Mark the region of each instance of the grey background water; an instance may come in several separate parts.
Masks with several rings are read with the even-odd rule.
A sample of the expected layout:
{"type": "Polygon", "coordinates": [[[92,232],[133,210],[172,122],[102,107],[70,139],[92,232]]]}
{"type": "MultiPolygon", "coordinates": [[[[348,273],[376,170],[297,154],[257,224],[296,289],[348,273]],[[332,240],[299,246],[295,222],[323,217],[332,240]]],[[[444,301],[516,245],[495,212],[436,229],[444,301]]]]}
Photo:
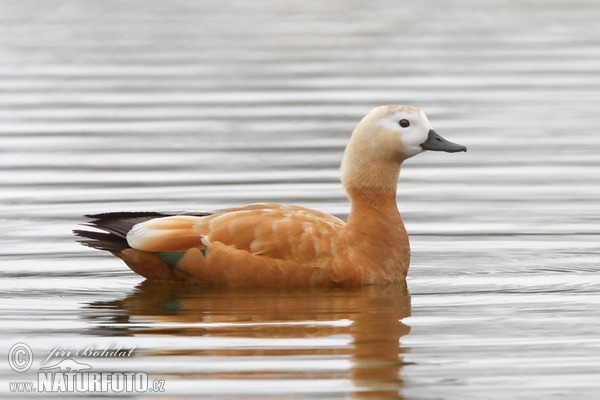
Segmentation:
{"type": "MultiPolygon", "coordinates": [[[[2,315],[0,346],[3,361],[13,343],[24,342],[33,349],[35,373],[53,345],[71,349],[118,346],[135,350],[133,358],[88,358],[95,371],[144,371],[167,382],[165,396],[222,398],[334,398],[355,397],[425,399],[596,398],[600,389],[600,134],[600,3],[594,0],[554,1],[306,1],[91,1],[0,0],[0,275],[2,315]],[[391,103],[421,105],[440,134],[468,146],[468,154],[424,154],[404,164],[397,198],[412,240],[413,258],[406,292],[404,287],[325,291],[207,291],[143,282],[118,260],[75,244],[70,232],[86,213],[125,210],[203,210],[260,201],[290,202],[345,216],[349,208],[337,176],[339,161],[352,128],[371,107],[391,103]]],[[[9,382],[35,379],[33,375],[15,373],[2,361],[0,394],[11,398],[9,382]]]]}

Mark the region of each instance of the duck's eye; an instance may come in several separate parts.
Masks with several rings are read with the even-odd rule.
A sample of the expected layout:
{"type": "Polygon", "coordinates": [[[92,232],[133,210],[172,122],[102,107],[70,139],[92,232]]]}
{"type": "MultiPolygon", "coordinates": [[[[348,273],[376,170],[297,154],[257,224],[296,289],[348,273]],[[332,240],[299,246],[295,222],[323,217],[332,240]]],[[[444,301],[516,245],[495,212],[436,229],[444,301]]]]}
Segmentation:
{"type": "Polygon", "coordinates": [[[399,125],[404,128],[409,127],[410,125],[410,121],[406,119],[402,119],[399,121],[399,125]]]}

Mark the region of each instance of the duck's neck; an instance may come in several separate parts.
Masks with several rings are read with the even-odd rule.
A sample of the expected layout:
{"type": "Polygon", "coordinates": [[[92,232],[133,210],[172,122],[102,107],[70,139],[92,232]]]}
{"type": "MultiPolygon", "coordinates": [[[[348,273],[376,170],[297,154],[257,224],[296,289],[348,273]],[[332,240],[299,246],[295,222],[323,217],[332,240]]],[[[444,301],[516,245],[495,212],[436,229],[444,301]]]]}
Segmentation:
{"type": "Polygon", "coordinates": [[[387,190],[377,187],[346,187],[351,203],[351,211],[348,220],[348,227],[352,229],[357,229],[362,231],[369,230],[378,230],[383,233],[388,227],[392,227],[397,224],[402,224],[396,201],[396,186],[395,188],[387,190]]]}
{"type": "Polygon", "coordinates": [[[352,203],[349,217],[342,236],[344,251],[353,268],[355,275],[354,280],[363,284],[393,282],[400,281],[406,277],[410,261],[410,247],[408,237],[401,217],[397,207],[395,191],[383,191],[347,188],[352,203]]]}
{"type": "Polygon", "coordinates": [[[351,202],[351,212],[362,210],[368,210],[379,211],[377,210],[392,208],[397,209],[396,204],[396,191],[383,191],[375,189],[361,188],[346,188],[351,202]]]}
{"type": "Polygon", "coordinates": [[[351,201],[351,210],[348,221],[347,230],[356,236],[368,241],[380,242],[383,235],[390,235],[394,236],[403,235],[404,229],[396,201],[396,193],[401,163],[397,162],[380,160],[366,163],[358,162],[354,159],[352,163],[344,163],[343,168],[343,183],[351,201]],[[372,240],[367,237],[373,235],[372,240]]]}
{"type": "Polygon", "coordinates": [[[346,190],[351,201],[351,211],[344,231],[343,242],[348,256],[360,277],[358,279],[363,283],[379,283],[389,281],[399,281],[406,276],[410,259],[410,248],[407,234],[396,203],[396,195],[397,181],[399,174],[399,165],[391,166],[372,165],[371,177],[355,173],[352,177],[346,175],[344,181],[346,190]]]}

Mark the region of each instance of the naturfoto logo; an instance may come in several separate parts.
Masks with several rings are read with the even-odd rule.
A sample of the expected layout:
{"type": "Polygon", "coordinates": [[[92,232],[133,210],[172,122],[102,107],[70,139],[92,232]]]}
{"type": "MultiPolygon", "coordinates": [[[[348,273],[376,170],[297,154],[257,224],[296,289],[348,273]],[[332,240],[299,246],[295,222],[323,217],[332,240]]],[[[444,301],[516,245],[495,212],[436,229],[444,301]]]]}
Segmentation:
{"type": "MultiPolygon", "coordinates": [[[[9,391],[16,393],[31,393],[35,392],[62,393],[129,393],[164,392],[164,380],[150,380],[147,373],[138,371],[134,372],[94,372],[92,366],[93,358],[112,357],[133,357],[135,347],[127,349],[112,343],[103,348],[88,346],[81,349],[68,349],[58,346],[50,348],[47,355],[39,364],[41,365],[37,373],[37,381],[23,381],[9,382],[9,391]]],[[[34,358],[33,352],[28,344],[18,343],[11,347],[8,354],[8,364],[16,373],[24,373],[32,367],[34,358]]]]}

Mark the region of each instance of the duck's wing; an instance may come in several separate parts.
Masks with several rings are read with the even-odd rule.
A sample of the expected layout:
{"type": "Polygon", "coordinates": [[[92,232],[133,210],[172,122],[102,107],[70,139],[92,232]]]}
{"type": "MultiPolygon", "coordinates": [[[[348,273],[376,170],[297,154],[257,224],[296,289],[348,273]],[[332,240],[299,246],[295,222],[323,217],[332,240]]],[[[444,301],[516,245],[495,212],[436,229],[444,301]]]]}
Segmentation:
{"type": "Polygon", "coordinates": [[[217,242],[236,250],[244,250],[254,255],[301,263],[332,254],[335,238],[345,223],[341,220],[328,214],[300,207],[275,204],[258,204],[245,207],[228,209],[205,216],[181,215],[155,218],[135,225],[127,234],[127,242],[132,248],[148,252],[182,252],[192,248],[204,249],[212,243],[217,242]]]}

